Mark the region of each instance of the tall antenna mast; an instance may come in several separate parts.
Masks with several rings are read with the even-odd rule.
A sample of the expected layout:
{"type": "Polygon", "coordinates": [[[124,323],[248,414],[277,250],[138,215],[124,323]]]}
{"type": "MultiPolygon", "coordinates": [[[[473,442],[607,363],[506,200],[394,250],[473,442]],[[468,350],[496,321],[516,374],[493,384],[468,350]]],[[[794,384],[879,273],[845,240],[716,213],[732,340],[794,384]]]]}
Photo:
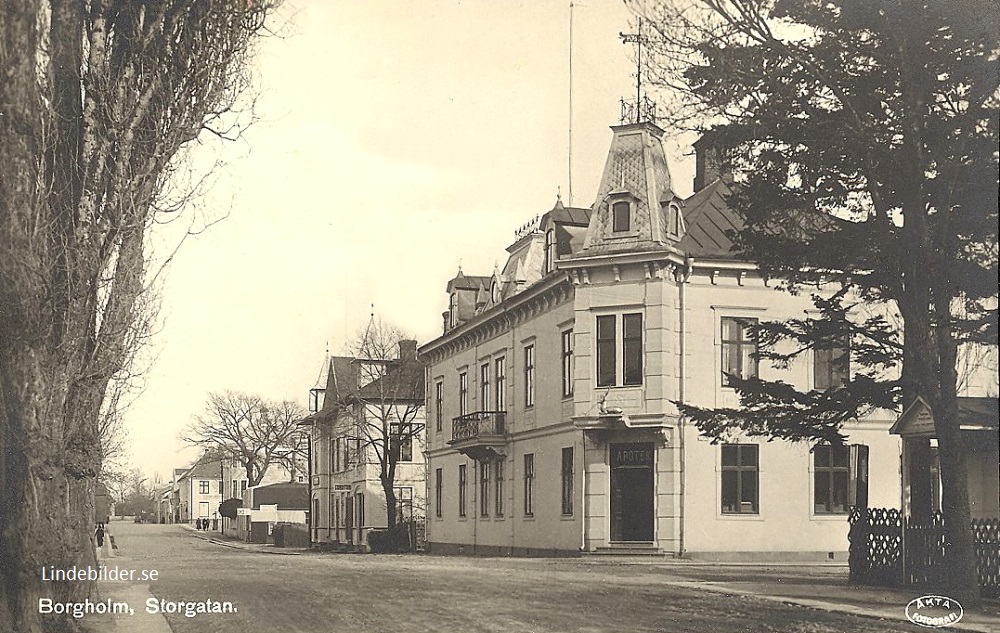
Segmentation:
{"type": "Polygon", "coordinates": [[[573,23],[574,1],[570,0],[569,7],[569,97],[569,114],[568,137],[568,206],[572,206],[573,202],[572,175],[572,146],[573,106],[573,23]]]}

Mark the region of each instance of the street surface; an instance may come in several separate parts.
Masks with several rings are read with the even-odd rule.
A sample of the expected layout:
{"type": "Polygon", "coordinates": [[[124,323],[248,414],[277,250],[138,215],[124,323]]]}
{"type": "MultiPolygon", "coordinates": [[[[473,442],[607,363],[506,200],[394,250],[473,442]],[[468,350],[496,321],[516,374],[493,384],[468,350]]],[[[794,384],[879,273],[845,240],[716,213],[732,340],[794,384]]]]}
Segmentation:
{"type": "MultiPolygon", "coordinates": [[[[83,623],[94,633],[153,630],[163,619],[144,614],[147,597],[175,602],[232,601],[236,613],[172,614],[165,616],[172,633],[371,632],[590,632],[629,631],[823,633],[921,631],[903,618],[902,594],[845,587],[846,568],[821,566],[763,567],[718,566],[594,557],[575,559],[518,559],[445,557],[417,555],[272,554],[228,547],[210,542],[179,526],[114,523],[119,557],[105,560],[105,564],[157,571],[157,579],[110,586],[118,596],[128,595],[137,614],[116,624],[110,616],[87,615],[83,623]],[[734,592],[770,585],[790,587],[790,593],[817,594],[816,586],[857,593],[859,604],[883,601],[898,617],[883,620],[798,606],[734,592]]],[[[108,596],[108,583],[101,590],[108,596]]]]}

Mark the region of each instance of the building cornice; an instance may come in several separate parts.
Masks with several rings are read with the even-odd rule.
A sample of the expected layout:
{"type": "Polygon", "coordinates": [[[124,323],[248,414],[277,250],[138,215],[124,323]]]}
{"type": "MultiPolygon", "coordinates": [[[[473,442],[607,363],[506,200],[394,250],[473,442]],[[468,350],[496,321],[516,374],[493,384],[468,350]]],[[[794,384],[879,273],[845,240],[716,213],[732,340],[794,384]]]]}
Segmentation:
{"type": "Polygon", "coordinates": [[[519,293],[424,345],[419,350],[419,354],[433,362],[442,357],[452,355],[460,351],[486,341],[533,317],[548,311],[571,300],[574,294],[574,289],[565,273],[551,274],[519,293]]]}

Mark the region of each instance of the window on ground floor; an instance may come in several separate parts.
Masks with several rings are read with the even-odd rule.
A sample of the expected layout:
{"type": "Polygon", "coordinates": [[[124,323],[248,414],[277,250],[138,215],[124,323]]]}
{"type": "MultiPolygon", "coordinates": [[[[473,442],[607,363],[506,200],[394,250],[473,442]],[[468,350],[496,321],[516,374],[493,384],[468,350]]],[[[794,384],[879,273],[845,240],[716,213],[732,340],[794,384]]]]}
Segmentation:
{"type": "Polygon", "coordinates": [[[758,444],[723,444],[721,448],[721,510],[723,514],[759,514],[759,465],[758,444]]]}

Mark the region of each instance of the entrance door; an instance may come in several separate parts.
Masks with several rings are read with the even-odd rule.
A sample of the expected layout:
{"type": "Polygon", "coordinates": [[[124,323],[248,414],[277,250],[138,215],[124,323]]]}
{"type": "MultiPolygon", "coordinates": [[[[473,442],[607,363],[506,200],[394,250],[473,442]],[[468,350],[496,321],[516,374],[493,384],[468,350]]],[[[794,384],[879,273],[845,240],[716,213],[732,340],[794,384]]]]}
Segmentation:
{"type": "Polygon", "coordinates": [[[353,504],[350,496],[345,496],[345,528],[347,543],[352,544],[354,543],[353,534],[353,527],[354,523],[353,518],[353,504]]]}
{"type": "Polygon", "coordinates": [[[654,487],[653,464],[654,447],[652,443],[611,444],[611,540],[617,542],[652,542],[654,538],[654,487]]]}

